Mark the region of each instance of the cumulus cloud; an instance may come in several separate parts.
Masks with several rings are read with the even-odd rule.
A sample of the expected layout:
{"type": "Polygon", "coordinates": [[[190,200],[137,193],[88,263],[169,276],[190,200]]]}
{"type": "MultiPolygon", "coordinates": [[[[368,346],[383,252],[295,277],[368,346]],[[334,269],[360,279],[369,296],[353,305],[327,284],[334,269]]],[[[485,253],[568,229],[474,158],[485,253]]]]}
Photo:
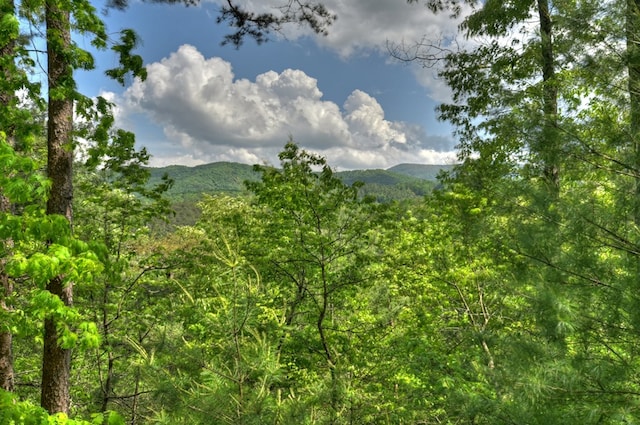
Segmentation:
{"type": "Polygon", "coordinates": [[[425,7],[422,3],[409,5],[405,2],[360,0],[328,0],[323,3],[339,17],[331,27],[328,36],[317,39],[319,43],[339,52],[344,57],[360,51],[371,49],[386,49],[387,42],[393,42],[421,40],[426,35],[435,39],[450,39],[456,35],[459,21],[449,19],[446,14],[434,14],[425,7]]]}
{"type": "MultiPolygon", "coordinates": [[[[254,81],[235,78],[231,65],[219,57],[206,58],[192,45],[184,45],[168,57],[147,66],[148,76],[145,82],[138,80],[124,92],[119,102],[118,116],[123,117],[133,113],[143,113],[162,128],[167,142],[190,153],[171,157],[171,161],[192,165],[203,162],[227,160],[249,163],[276,162],[277,153],[291,135],[302,147],[325,154],[332,165],[343,168],[387,167],[402,162],[423,162],[440,163],[452,157],[452,143],[440,137],[428,137],[420,127],[386,119],[383,108],[374,97],[360,90],[354,90],[341,106],[324,99],[314,78],[299,70],[287,69],[280,73],[271,71],[258,75],[254,81]]],[[[162,151],[152,149],[156,156],[156,165],[164,161],[162,151]]],[[[167,146],[157,146],[164,152],[168,152],[167,146]]]]}
{"type": "MultiPolygon", "coordinates": [[[[344,57],[360,52],[376,49],[385,49],[387,41],[420,40],[426,35],[436,38],[449,39],[455,37],[460,19],[450,19],[447,13],[434,14],[421,2],[410,4],[400,1],[376,0],[322,0],[322,4],[332,13],[337,16],[337,20],[331,25],[327,36],[317,36],[317,42],[337,52],[344,57]]],[[[236,4],[257,12],[278,12],[274,5],[279,2],[256,2],[252,0],[237,0],[236,4]]],[[[290,25],[282,28],[282,34],[289,39],[312,35],[311,29],[302,26],[290,25]]],[[[223,0],[213,0],[216,4],[227,5],[223,0]]],[[[463,4],[463,16],[469,7],[463,4]]]]}
{"type": "MultiPolygon", "coordinates": [[[[309,28],[297,25],[285,26],[280,33],[290,41],[302,37],[313,37],[317,44],[333,51],[345,59],[353,55],[370,53],[372,51],[387,53],[390,47],[408,48],[410,54],[419,44],[432,43],[444,50],[457,49],[474,42],[460,36],[458,28],[463,19],[472,11],[472,6],[465,4],[461,5],[462,11],[455,20],[446,12],[435,14],[429,10],[423,2],[411,4],[401,1],[375,0],[322,0],[322,4],[332,13],[336,15],[338,19],[329,27],[327,36],[314,35],[309,28]]],[[[447,102],[451,100],[451,92],[437,76],[437,68],[423,67],[421,62],[417,61],[410,65],[417,80],[426,90],[428,95],[438,102],[447,102]]],[[[279,2],[256,2],[252,0],[237,0],[237,4],[255,12],[277,12],[273,5],[279,2]]],[[[227,4],[221,0],[212,0],[218,4],[227,4]]],[[[395,52],[402,54],[402,50],[395,52]]]]}

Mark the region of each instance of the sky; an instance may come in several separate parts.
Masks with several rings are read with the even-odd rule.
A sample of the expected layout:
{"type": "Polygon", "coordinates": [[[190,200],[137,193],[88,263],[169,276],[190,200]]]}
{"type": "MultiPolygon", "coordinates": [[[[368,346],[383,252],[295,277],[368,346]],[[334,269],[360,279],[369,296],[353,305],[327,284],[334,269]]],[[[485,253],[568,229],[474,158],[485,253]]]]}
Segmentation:
{"type": "MultiPolygon", "coordinates": [[[[434,15],[421,4],[408,4],[403,0],[326,0],[322,2],[338,17],[326,36],[318,36],[297,25],[286,27],[282,34],[273,34],[269,42],[259,45],[249,39],[238,49],[220,44],[230,28],[216,22],[220,0],[206,0],[197,6],[150,4],[133,0],[125,12],[111,10],[103,17],[113,38],[123,28],[134,28],[142,41],[137,50],[147,66],[148,76],[145,81],[128,79],[123,87],[104,76],[104,70],[116,66],[116,57],[110,52],[95,53],[99,70],[77,73],[80,91],[89,96],[103,96],[115,103],[116,125],[136,133],[138,144],[151,152],[151,166],[178,164],[191,166],[220,161],[278,165],[277,155],[290,137],[303,148],[326,157],[330,165],[338,170],[388,168],[401,163],[445,164],[455,161],[455,142],[450,125],[437,121],[435,107],[449,99],[449,91],[433,70],[416,63],[402,63],[392,58],[387,47],[389,43],[411,43],[421,40],[450,40],[456,37],[458,23],[445,14],[434,15]]],[[[263,1],[237,0],[257,11],[266,11],[285,0],[263,1]]],[[[78,39],[80,46],[89,49],[89,42],[78,39]]],[[[95,2],[96,9],[103,10],[103,4],[95,2]]]]}

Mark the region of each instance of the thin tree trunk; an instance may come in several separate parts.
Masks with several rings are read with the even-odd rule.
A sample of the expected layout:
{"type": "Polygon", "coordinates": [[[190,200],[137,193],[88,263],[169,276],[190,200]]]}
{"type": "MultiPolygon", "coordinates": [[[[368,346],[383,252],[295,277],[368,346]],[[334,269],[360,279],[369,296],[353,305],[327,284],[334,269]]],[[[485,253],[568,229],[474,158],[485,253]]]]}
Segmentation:
{"type": "MultiPolygon", "coordinates": [[[[0,388],[9,391],[13,391],[14,385],[14,375],[12,349],[12,334],[9,330],[0,328],[0,388]]],[[[4,257],[0,260],[0,309],[9,312],[11,307],[6,300],[12,295],[13,289],[12,281],[5,271],[5,266],[9,256],[7,252],[14,243],[10,240],[3,240],[4,257]]],[[[4,45],[0,46],[0,74],[5,82],[10,81],[13,74],[16,70],[14,64],[16,41],[10,38],[4,45]]],[[[4,110],[11,107],[15,100],[14,91],[7,87],[5,90],[0,90],[0,107],[4,110]]],[[[13,0],[3,0],[0,4],[0,18],[10,15],[15,15],[15,5],[13,0]]],[[[0,212],[11,212],[12,206],[8,198],[2,194],[2,188],[0,188],[0,212]]],[[[10,145],[15,146],[12,126],[8,125],[3,130],[10,145]]]]}
{"type": "Polygon", "coordinates": [[[135,385],[134,390],[134,394],[131,409],[131,414],[130,425],[135,425],[137,416],[138,406],[138,399],[140,394],[139,391],[141,376],[141,370],[139,365],[136,369],[135,385]]]}
{"type": "MultiPolygon", "coordinates": [[[[65,216],[72,225],[72,165],[73,161],[72,138],[73,103],[71,97],[65,94],[73,80],[72,69],[68,61],[68,52],[71,44],[69,11],[62,9],[56,0],[46,0],[46,12],[49,96],[48,109],[48,157],[47,172],[51,182],[51,190],[47,205],[47,214],[59,214],[65,216]]],[[[41,404],[48,412],[69,412],[70,402],[69,393],[70,379],[71,350],[63,348],[58,344],[59,334],[56,321],[51,318],[45,318],[41,397],[41,404]]],[[[65,282],[63,276],[57,276],[48,283],[46,290],[59,297],[67,305],[72,305],[72,282],[65,282]]]]}
{"type": "Polygon", "coordinates": [[[640,0],[627,0],[626,36],[628,63],[628,85],[630,114],[629,135],[632,148],[632,164],[635,170],[637,176],[635,180],[635,195],[633,209],[633,218],[636,225],[640,225],[640,117],[640,6],[640,0]]]}
{"type": "Polygon", "coordinates": [[[101,407],[100,412],[106,412],[108,408],[108,405],[111,399],[111,395],[113,391],[113,377],[114,361],[113,354],[109,350],[108,356],[107,375],[106,380],[103,386],[103,394],[101,407]]]}
{"type": "MultiPolygon", "coordinates": [[[[12,349],[12,333],[8,330],[3,329],[0,333],[0,388],[9,391],[13,391],[14,387],[14,375],[12,349]]],[[[13,289],[11,281],[4,270],[5,258],[0,261],[0,279],[2,282],[2,294],[0,294],[0,309],[7,311],[10,311],[10,306],[6,303],[5,298],[11,295],[13,289]]]]}
{"type": "MultiPolygon", "coordinates": [[[[330,419],[329,423],[333,424],[337,423],[338,413],[342,403],[338,388],[338,380],[336,368],[336,361],[330,350],[329,343],[326,335],[324,322],[327,314],[330,301],[330,294],[324,252],[321,255],[322,259],[320,264],[321,270],[321,279],[323,287],[322,298],[317,324],[318,333],[322,345],[329,370],[331,379],[330,404],[330,419]]],[[[321,229],[317,228],[318,233],[320,234],[321,229]]]]}
{"type": "Polygon", "coordinates": [[[110,325],[108,315],[108,310],[107,305],[109,297],[109,284],[105,282],[105,287],[103,292],[101,314],[102,312],[102,317],[103,339],[107,353],[108,359],[106,380],[102,383],[103,398],[100,412],[106,412],[113,392],[113,385],[114,363],[115,361],[113,353],[113,349],[110,343],[110,325]]]}
{"type": "Polygon", "coordinates": [[[537,0],[537,4],[540,21],[541,51],[543,78],[543,108],[544,118],[542,138],[539,148],[539,153],[543,159],[544,175],[553,199],[558,197],[560,183],[560,169],[559,165],[560,153],[557,131],[558,107],[558,91],[555,80],[555,61],[553,49],[553,27],[549,9],[549,0],[537,0]]]}

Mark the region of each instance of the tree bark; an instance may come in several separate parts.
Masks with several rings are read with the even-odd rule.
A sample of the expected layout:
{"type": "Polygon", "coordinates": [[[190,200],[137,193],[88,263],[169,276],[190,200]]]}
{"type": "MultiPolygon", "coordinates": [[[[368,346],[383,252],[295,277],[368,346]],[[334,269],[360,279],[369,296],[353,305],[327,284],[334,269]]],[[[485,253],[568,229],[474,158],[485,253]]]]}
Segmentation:
{"type": "MultiPolygon", "coordinates": [[[[0,388],[12,392],[14,388],[14,375],[12,349],[12,333],[7,329],[0,329],[0,388]]],[[[9,256],[7,252],[13,244],[11,240],[2,241],[5,254],[0,261],[0,309],[9,312],[12,308],[7,302],[13,291],[13,283],[4,269],[9,256]]],[[[15,56],[16,40],[8,39],[6,43],[0,47],[0,74],[5,82],[10,81],[15,68],[13,62],[15,56]]],[[[15,93],[8,88],[0,91],[0,109],[5,110],[10,108],[15,101],[15,93]]],[[[0,5],[0,17],[15,15],[15,5],[13,0],[4,0],[0,5]]],[[[9,212],[12,208],[10,201],[2,192],[0,187],[0,212],[9,212]]],[[[11,124],[7,126],[3,130],[10,145],[14,146],[14,136],[11,124]]]]}
{"type": "MultiPolygon", "coordinates": [[[[48,85],[49,89],[47,138],[48,154],[47,172],[51,182],[51,190],[46,209],[47,214],[57,214],[65,216],[72,226],[72,199],[73,195],[72,178],[73,150],[72,145],[72,132],[73,102],[70,96],[66,95],[66,90],[71,90],[73,82],[72,68],[68,60],[71,43],[70,26],[70,15],[68,10],[64,10],[56,0],[47,0],[45,13],[48,63],[48,85]]],[[[58,344],[59,334],[57,321],[50,317],[45,319],[43,365],[42,369],[41,406],[51,413],[60,412],[68,413],[70,405],[69,390],[71,355],[71,350],[63,348],[58,344]]],[[[46,290],[59,297],[67,305],[72,305],[72,282],[64,282],[64,276],[57,276],[48,283],[46,290]]]]}

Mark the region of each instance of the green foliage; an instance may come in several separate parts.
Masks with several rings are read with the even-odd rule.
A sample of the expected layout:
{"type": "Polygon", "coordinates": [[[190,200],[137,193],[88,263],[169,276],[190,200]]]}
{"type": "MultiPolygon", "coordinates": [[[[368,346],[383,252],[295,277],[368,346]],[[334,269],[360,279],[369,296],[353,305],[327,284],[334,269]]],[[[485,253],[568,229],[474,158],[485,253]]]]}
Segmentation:
{"type": "MultiPolygon", "coordinates": [[[[280,155],[280,168],[221,163],[192,168],[147,169],[148,152],[136,149],[134,135],[113,127],[112,105],[103,98],[89,99],[76,93],[71,81],[50,95],[74,98],[84,125],[76,129],[83,162],[77,166],[73,232],[66,217],[43,214],[50,183],[43,175],[39,147],[42,132],[38,86],[26,84],[25,74],[13,65],[31,66],[19,44],[14,57],[0,59],[10,74],[0,84],[0,94],[25,84],[35,102],[32,110],[12,102],[0,105],[0,188],[12,205],[0,214],[0,270],[13,290],[1,297],[0,324],[14,335],[21,402],[15,393],[0,392],[0,423],[121,424],[123,416],[136,423],[322,424],[326,423],[621,424],[638,422],[640,387],[638,288],[639,284],[637,101],[633,86],[635,17],[627,2],[554,2],[551,10],[552,32],[514,33],[547,3],[487,1],[470,14],[460,29],[468,35],[486,38],[467,51],[447,52],[441,75],[453,90],[453,103],[440,107],[441,117],[457,125],[462,163],[442,173],[436,190],[431,182],[407,177],[433,178],[433,169],[404,165],[390,169],[335,173],[323,158],[288,142],[280,155]],[[37,385],[43,318],[56,321],[59,346],[74,349],[74,413],[92,418],[88,421],[49,415],[33,405],[37,385]],[[192,216],[189,222],[154,236],[149,226],[169,213],[167,194],[192,216]],[[43,288],[58,277],[61,285],[75,285],[74,308],[43,288]],[[412,202],[380,204],[366,194],[385,201],[412,198],[412,202]],[[627,40],[628,55],[609,48],[627,40]],[[558,109],[550,108],[551,90],[557,97],[558,109]]],[[[95,46],[107,48],[106,30],[87,1],[69,5],[77,31],[92,35],[95,46]]],[[[116,51],[123,65],[109,73],[122,84],[129,75],[144,77],[141,59],[131,53],[137,41],[134,33],[125,30],[116,51]]],[[[11,13],[0,20],[0,39],[9,43],[18,40],[19,21],[11,13]]],[[[89,53],[74,47],[64,54],[75,69],[95,66],[89,53]]],[[[31,23],[41,22],[41,5],[25,3],[21,16],[31,23]]],[[[428,1],[431,8],[459,13],[460,1],[428,1]]]]}
{"type": "Polygon", "coordinates": [[[0,132],[0,185],[3,194],[10,202],[18,204],[32,203],[36,200],[46,199],[50,185],[48,181],[43,175],[38,172],[40,164],[32,158],[26,155],[18,153],[7,141],[5,133],[0,132]]]}
{"type": "Polygon", "coordinates": [[[139,78],[145,81],[147,74],[146,69],[143,64],[143,60],[140,56],[131,53],[138,43],[138,38],[134,31],[130,29],[126,29],[121,31],[120,43],[110,48],[119,55],[119,62],[120,67],[112,69],[106,71],[106,75],[114,79],[121,84],[125,85],[125,78],[130,72],[133,77],[139,78]]]}
{"type": "Polygon", "coordinates": [[[435,185],[435,177],[429,180],[395,172],[386,170],[361,170],[357,171],[345,171],[335,174],[347,185],[351,185],[357,182],[365,183],[361,187],[360,191],[363,196],[371,196],[379,202],[386,202],[420,198],[431,192],[435,185]]]}
{"type": "MultiPolygon", "coordinates": [[[[633,65],[610,49],[612,39],[635,39],[634,15],[629,3],[555,2],[547,15],[548,2],[488,2],[471,14],[461,27],[469,36],[486,36],[486,41],[468,50],[446,54],[442,75],[454,92],[454,103],[440,106],[441,117],[457,125],[463,163],[444,182],[441,198],[449,208],[458,205],[458,212],[446,209],[452,227],[458,227],[465,246],[455,248],[476,265],[470,270],[460,266],[461,257],[443,270],[459,279],[464,276],[446,270],[474,271],[482,263],[481,287],[489,309],[500,313],[491,317],[487,343],[495,358],[495,371],[482,372],[494,396],[508,401],[492,412],[484,412],[486,422],[541,423],[622,423],[635,414],[636,396],[635,338],[628,331],[635,327],[634,314],[624,300],[635,299],[637,256],[631,246],[636,247],[634,195],[637,185],[637,146],[633,143],[637,129],[627,111],[636,109],[631,82],[621,81],[619,75],[631,75],[622,68],[633,65]],[[524,24],[533,14],[552,21],[552,27],[529,33],[524,24]],[[505,44],[498,38],[511,34],[512,44],[505,44]],[[513,32],[522,26],[521,37],[513,32]]],[[[468,320],[472,324],[487,313],[481,310],[468,320]]],[[[465,295],[464,286],[456,285],[465,295]]]]}
{"type": "MultiPolygon", "coordinates": [[[[106,197],[110,188],[121,191],[109,200],[113,209],[128,207],[139,223],[167,212],[168,207],[161,194],[171,185],[168,180],[152,188],[145,187],[148,173],[143,167],[148,159],[146,151],[136,151],[133,134],[112,128],[114,120],[110,105],[104,98],[90,99],[78,93],[72,75],[74,69],[90,70],[96,67],[93,55],[68,39],[70,30],[89,38],[94,47],[105,49],[109,46],[108,33],[94,6],[88,1],[68,2],[20,2],[17,13],[12,2],[3,5],[0,32],[3,55],[0,59],[3,79],[0,88],[0,180],[2,211],[0,218],[1,253],[0,270],[2,289],[0,299],[3,329],[21,337],[35,337],[35,343],[14,339],[16,351],[23,353],[46,342],[44,362],[54,357],[45,354],[59,349],[81,348],[81,358],[87,350],[95,351],[111,342],[86,312],[85,300],[79,297],[80,307],[71,307],[71,289],[75,286],[80,294],[89,292],[103,281],[105,275],[115,275],[114,269],[123,269],[123,262],[110,256],[131,231],[129,224],[118,227],[113,238],[109,239],[110,229],[96,237],[87,237],[85,224],[80,221],[72,233],[70,211],[64,216],[45,214],[44,202],[49,201],[47,208],[59,198],[70,202],[74,194],[59,184],[67,175],[59,176],[60,170],[72,167],[49,167],[48,173],[53,183],[44,178],[43,164],[55,157],[55,146],[65,153],[82,144],[87,165],[109,173],[96,189],[96,196],[106,197]],[[41,117],[46,102],[40,98],[39,85],[29,82],[28,75],[37,65],[22,45],[19,30],[22,23],[31,26],[32,34],[44,34],[50,66],[47,94],[51,113],[62,109],[59,104],[73,102],[77,117],[88,124],[78,127],[75,135],[82,143],[73,142],[66,130],[49,127],[48,153],[38,150],[45,122],[41,117]],[[41,320],[56,324],[54,338],[42,338],[41,320]],[[15,92],[23,89],[31,106],[21,105],[15,92]]],[[[132,30],[123,30],[120,44],[112,48],[120,55],[119,67],[109,73],[121,83],[126,76],[144,77],[145,72],[141,58],[133,53],[137,38],[132,30]]],[[[124,423],[104,407],[99,415],[94,415],[91,423],[124,423]]],[[[65,410],[69,400],[46,401],[43,390],[43,404],[50,410],[65,410]]],[[[86,423],[67,419],[64,415],[42,417],[42,423],[86,423]]],[[[24,387],[31,387],[39,372],[23,371],[24,387]]],[[[49,124],[54,127],[58,121],[71,122],[72,116],[49,118],[49,124]]],[[[12,347],[2,346],[3,365],[13,361],[7,355],[12,347]]],[[[43,381],[42,388],[49,390],[64,380],[43,381]]],[[[59,364],[46,370],[61,372],[68,366],[59,364]]],[[[18,360],[17,365],[38,363],[18,360]]],[[[42,415],[33,409],[34,420],[42,415]]],[[[68,388],[62,388],[60,394],[69,393],[68,388]]],[[[125,217],[121,210],[118,218],[125,217]]]]}
{"type": "Polygon", "coordinates": [[[203,193],[212,195],[224,193],[240,194],[244,192],[244,181],[251,180],[258,180],[261,176],[254,172],[251,166],[243,164],[222,162],[191,167],[181,166],[172,166],[148,169],[151,173],[150,184],[157,184],[163,175],[167,174],[175,183],[167,192],[167,197],[173,201],[196,202],[200,200],[203,193]]]}
{"type": "MultiPolygon", "coordinates": [[[[396,310],[387,306],[383,282],[379,282],[375,271],[380,224],[376,217],[377,205],[362,201],[358,194],[358,186],[346,186],[331,170],[322,157],[302,151],[291,142],[281,154],[281,168],[257,167],[263,176],[260,182],[247,182],[253,198],[207,197],[200,205],[203,214],[196,226],[177,230],[183,247],[177,251],[184,268],[172,275],[182,292],[183,307],[179,311],[182,322],[185,345],[176,365],[183,373],[171,380],[185,395],[170,402],[175,406],[171,418],[185,418],[192,423],[207,423],[213,415],[223,423],[344,423],[366,417],[375,418],[381,409],[392,413],[393,403],[378,391],[385,383],[372,370],[388,365],[386,330],[396,310]],[[187,409],[192,400],[198,400],[199,412],[187,409]]],[[[162,395],[168,404],[171,395],[162,395]]]]}
{"type": "MultiPolygon", "coordinates": [[[[151,174],[150,183],[154,184],[160,183],[162,175],[166,174],[174,181],[174,185],[167,191],[167,197],[175,202],[194,203],[202,198],[203,194],[213,195],[222,193],[239,194],[246,192],[244,181],[256,181],[260,180],[260,174],[253,170],[251,166],[243,164],[223,162],[219,162],[192,167],[180,166],[170,166],[150,169],[151,174]]],[[[383,202],[395,200],[415,199],[431,192],[435,184],[438,172],[451,167],[439,166],[412,166],[393,168],[389,170],[366,170],[344,171],[335,173],[345,184],[350,185],[358,181],[365,183],[361,190],[365,196],[370,195],[383,202]]]]}
{"type": "Polygon", "coordinates": [[[146,167],[149,156],[145,149],[137,150],[133,134],[120,130],[110,130],[111,115],[108,104],[97,101],[95,115],[108,125],[84,129],[89,134],[98,134],[97,142],[87,149],[85,162],[76,168],[75,235],[97,246],[94,249],[104,267],[89,284],[77,288],[76,292],[81,312],[92,321],[85,325],[100,337],[101,344],[91,346],[90,354],[76,360],[93,372],[82,375],[83,386],[92,390],[77,393],[79,410],[88,413],[97,411],[104,412],[111,408],[137,421],[151,414],[149,406],[140,407],[140,400],[158,386],[152,375],[155,370],[154,356],[166,337],[167,329],[158,329],[163,323],[163,313],[170,307],[170,302],[162,297],[166,294],[165,276],[169,268],[160,252],[148,252],[143,246],[148,243],[149,225],[154,220],[162,220],[170,211],[164,193],[171,187],[172,181],[165,177],[156,185],[149,185],[150,173],[146,167]]]}
{"type": "Polygon", "coordinates": [[[35,405],[28,401],[19,401],[15,395],[9,392],[0,389],[0,423],[10,425],[125,425],[124,419],[115,412],[107,412],[103,414],[93,414],[90,420],[76,419],[68,418],[66,414],[60,413],[53,415],[48,414],[43,408],[35,405]]]}
{"type": "Polygon", "coordinates": [[[24,304],[24,310],[2,310],[3,321],[6,327],[18,333],[29,333],[29,329],[34,327],[33,321],[41,320],[47,317],[56,317],[60,319],[61,332],[61,344],[68,347],[75,347],[79,342],[81,346],[96,346],[97,333],[92,325],[82,323],[82,319],[74,308],[67,306],[57,297],[43,290],[49,280],[56,276],[64,276],[66,282],[89,282],[102,270],[102,265],[88,244],[82,242],[72,237],[68,222],[65,217],[45,214],[41,206],[35,202],[41,202],[48,186],[46,179],[37,170],[37,163],[28,157],[19,155],[7,144],[2,142],[3,153],[0,157],[0,168],[8,171],[4,176],[15,178],[2,180],[0,184],[9,200],[23,205],[22,213],[18,215],[8,211],[0,213],[0,236],[3,241],[12,241],[2,245],[2,255],[8,257],[3,263],[3,271],[9,279],[20,281],[28,288],[40,288],[33,291],[22,290],[21,293],[29,293],[29,298],[24,304]],[[79,326],[79,333],[73,330],[79,326]],[[19,195],[13,196],[17,190],[19,195]]]}

